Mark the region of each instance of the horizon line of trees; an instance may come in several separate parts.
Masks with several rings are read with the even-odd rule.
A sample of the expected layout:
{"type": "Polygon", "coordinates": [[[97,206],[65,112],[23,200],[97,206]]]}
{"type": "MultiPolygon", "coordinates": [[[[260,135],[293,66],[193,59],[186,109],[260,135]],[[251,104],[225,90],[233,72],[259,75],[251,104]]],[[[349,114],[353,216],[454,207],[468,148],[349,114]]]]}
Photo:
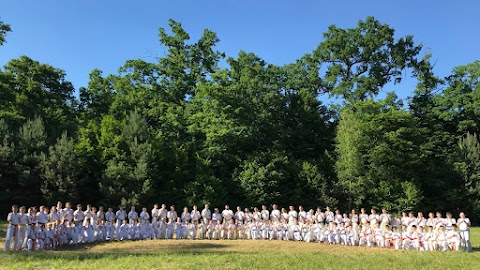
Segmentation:
{"type": "MultiPolygon", "coordinates": [[[[382,208],[399,211],[422,210],[464,211],[476,219],[480,218],[480,81],[480,61],[456,67],[446,79],[435,75],[430,54],[422,55],[422,47],[410,36],[396,38],[394,29],[369,16],[352,28],[329,27],[317,48],[294,62],[281,66],[270,64],[255,54],[242,51],[234,58],[214,49],[219,40],[215,33],[206,29],[198,40],[192,41],[179,22],[169,20],[169,29],[159,28],[159,42],[168,52],[154,63],[138,59],[126,61],[117,74],[104,74],[96,68],[90,74],[88,86],[80,88],[77,98],[72,84],[66,80],[64,71],[24,56],[9,61],[0,71],[0,202],[5,213],[12,204],[33,205],[40,203],[53,205],[57,201],[79,201],[105,205],[128,204],[152,205],[156,202],[170,202],[176,205],[210,204],[221,205],[225,202],[243,205],[273,204],[336,207],[343,210],[364,207],[382,208]],[[400,83],[406,75],[418,81],[412,97],[403,102],[392,91],[380,99],[379,92],[393,83],[400,83]],[[342,103],[328,106],[320,101],[321,96],[337,97],[342,103]],[[225,59],[225,68],[218,65],[225,59]]],[[[0,46],[11,27],[0,21],[0,46]]]]}

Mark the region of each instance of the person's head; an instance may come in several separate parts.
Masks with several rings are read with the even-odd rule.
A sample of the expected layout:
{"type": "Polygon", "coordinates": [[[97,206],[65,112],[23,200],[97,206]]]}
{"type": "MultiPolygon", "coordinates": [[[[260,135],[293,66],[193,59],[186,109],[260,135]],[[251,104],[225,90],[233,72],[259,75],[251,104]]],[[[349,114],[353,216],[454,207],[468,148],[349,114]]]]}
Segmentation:
{"type": "Polygon", "coordinates": [[[82,205],[81,204],[77,204],[77,210],[82,210],[82,205]]]}
{"type": "Polygon", "coordinates": [[[463,219],[465,218],[465,216],[464,212],[460,212],[459,217],[463,219]]]}
{"type": "Polygon", "coordinates": [[[66,202],[66,204],[65,205],[67,209],[70,209],[71,207],[71,203],[70,202],[66,202]]]}
{"type": "Polygon", "coordinates": [[[53,205],[50,209],[50,213],[55,213],[56,211],[56,207],[54,206],[53,205]]]}
{"type": "Polygon", "coordinates": [[[198,207],[197,209],[197,205],[193,205],[193,210],[196,211],[197,211],[198,207]]]}
{"type": "Polygon", "coordinates": [[[227,203],[225,206],[226,211],[227,210],[229,210],[229,205],[227,203]]]}
{"type": "Polygon", "coordinates": [[[97,213],[97,211],[96,207],[92,207],[91,210],[91,211],[95,213],[96,211],[97,213]]]}
{"type": "Polygon", "coordinates": [[[348,216],[345,212],[343,215],[344,218],[347,218],[348,216]]]}
{"type": "Polygon", "coordinates": [[[166,204],[162,204],[161,207],[162,209],[166,209],[166,204]]]}
{"type": "Polygon", "coordinates": [[[402,217],[407,217],[407,212],[403,211],[402,213],[402,217]]]}
{"type": "Polygon", "coordinates": [[[21,206],[19,209],[19,212],[22,214],[24,214],[26,210],[26,207],[25,206],[21,206]]]}
{"type": "Polygon", "coordinates": [[[278,206],[275,204],[273,204],[272,207],[274,210],[277,210],[278,206]]]}
{"type": "Polygon", "coordinates": [[[147,208],[143,207],[145,208],[142,208],[142,212],[147,212],[147,208]]]}
{"type": "Polygon", "coordinates": [[[127,220],[125,218],[123,221],[123,224],[127,224],[127,220]]]}
{"type": "Polygon", "coordinates": [[[156,202],[153,207],[154,209],[158,209],[158,204],[156,202]]]}
{"type": "Polygon", "coordinates": [[[436,212],[436,217],[438,218],[442,218],[442,213],[440,212],[436,212]]]}
{"type": "Polygon", "coordinates": [[[382,209],[382,214],[387,215],[385,214],[389,214],[388,213],[386,209],[382,209]]]}
{"type": "Polygon", "coordinates": [[[177,222],[181,222],[181,217],[177,217],[177,222]]]}
{"type": "Polygon", "coordinates": [[[100,212],[103,212],[104,211],[104,207],[102,206],[100,206],[99,209],[100,212]]]}
{"type": "Polygon", "coordinates": [[[393,212],[393,217],[395,218],[399,217],[398,216],[397,212],[393,212]]]}
{"type": "Polygon", "coordinates": [[[445,228],[442,224],[439,228],[440,231],[443,232],[445,231],[445,228]]]}
{"type": "Polygon", "coordinates": [[[340,210],[336,209],[338,210],[335,210],[336,215],[339,215],[340,214],[340,210]]]}
{"type": "Polygon", "coordinates": [[[393,232],[397,232],[397,227],[393,227],[392,230],[393,232]]]}
{"type": "Polygon", "coordinates": [[[416,225],[412,225],[411,227],[411,231],[414,232],[417,230],[417,226],[416,225]]]}
{"type": "Polygon", "coordinates": [[[87,210],[91,210],[92,206],[89,204],[87,204],[86,208],[87,206],[87,210]]]}
{"type": "Polygon", "coordinates": [[[446,215],[447,218],[452,218],[452,213],[451,212],[447,212],[446,215]]]}
{"type": "Polygon", "coordinates": [[[293,206],[289,206],[289,210],[292,211],[294,210],[294,207],[293,206]]]}
{"type": "Polygon", "coordinates": [[[188,207],[184,207],[183,210],[184,212],[188,212],[188,207]]]}
{"type": "Polygon", "coordinates": [[[410,218],[414,218],[415,217],[413,212],[409,212],[408,215],[410,218]]]}
{"type": "Polygon", "coordinates": [[[303,206],[301,205],[299,205],[299,211],[303,211],[303,206]]]}
{"type": "Polygon", "coordinates": [[[418,212],[417,214],[417,218],[423,218],[423,213],[422,212],[418,212]]]}
{"type": "Polygon", "coordinates": [[[371,214],[375,215],[376,214],[376,210],[375,209],[371,209],[371,214]]]}
{"type": "Polygon", "coordinates": [[[206,203],[204,207],[206,208],[204,209],[209,209],[209,205],[207,204],[206,203]]]}
{"type": "Polygon", "coordinates": [[[236,211],[241,211],[241,207],[239,206],[238,205],[236,209],[238,210],[236,211]]]}
{"type": "Polygon", "coordinates": [[[135,208],[135,206],[131,206],[131,210],[133,213],[136,209],[135,208]]]}
{"type": "Polygon", "coordinates": [[[326,211],[330,211],[330,207],[328,205],[326,208],[326,211]]]}
{"type": "Polygon", "coordinates": [[[365,214],[366,212],[365,208],[361,208],[360,212],[361,210],[361,214],[365,214]]]}
{"type": "Polygon", "coordinates": [[[63,202],[59,201],[57,203],[57,209],[60,209],[58,210],[62,209],[62,203],[63,202]]]}
{"type": "Polygon", "coordinates": [[[258,212],[258,208],[256,207],[254,207],[254,212],[258,212]]]}
{"type": "Polygon", "coordinates": [[[424,227],[423,226],[419,226],[418,229],[419,232],[423,232],[424,231],[424,227]]]}
{"type": "Polygon", "coordinates": [[[428,213],[429,218],[433,218],[432,219],[434,218],[434,213],[433,212],[429,212],[429,215],[428,213]]]}
{"type": "Polygon", "coordinates": [[[354,209],[352,209],[351,212],[354,216],[356,214],[356,210],[354,209]]]}
{"type": "Polygon", "coordinates": [[[214,213],[219,213],[219,209],[217,208],[215,208],[214,211],[214,213]]]}
{"type": "Polygon", "coordinates": [[[175,206],[173,205],[171,205],[170,208],[171,211],[174,211],[175,210],[175,206]]]}
{"type": "Polygon", "coordinates": [[[433,226],[428,226],[428,232],[432,232],[433,230],[433,226]]]}
{"type": "Polygon", "coordinates": [[[109,212],[113,212],[113,208],[111,207],[109,207],[108,210],[109,212]]]}
{"type": "Polygon", "coordinates": [[[454,232],[457,228],[456,224],[452,224],[452,229],[454,232]]]}
{"type": "Polygon", "coordinates": [[[17,205],[13,205],[12,207],[12,211],[13,213],[17,213],[18,211],[18,206],[17,205]]]}

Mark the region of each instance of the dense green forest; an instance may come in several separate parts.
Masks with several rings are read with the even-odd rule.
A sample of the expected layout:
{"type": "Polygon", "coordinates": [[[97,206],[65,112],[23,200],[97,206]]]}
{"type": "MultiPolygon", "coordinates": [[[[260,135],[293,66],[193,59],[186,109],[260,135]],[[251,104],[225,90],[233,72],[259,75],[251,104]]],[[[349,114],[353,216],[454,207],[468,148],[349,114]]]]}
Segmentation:
{"type": "MultiPolygon", "coordinates": [[[[12,203],[25,205],[52,204],[59,200],[103,205],[134,204],[151,206],[154,202],[182,205],[210,203],[217,206],[227,202],[244,206],[275,203],[282,205],[329,206],[345,210],[355,207],[383,207],[390,210],[419,210],[466,211],[468,215],[480,218],[480,145],[477,134],[480,130],[480,61],[456,67],[447,78],[436,77],[430,54],[423,54],[422,45],[411,36],[397,38],[390,26],[369,17],[352,28],[344,29],[332,25],[327,29],[318,47],[292,63],[282,66],[270,64],[255,54],[240,51],[236,57],[228,57],[215,49],[219,39],[213,31],[205,30],[199,39],[192,41],[179,22],[171,20],[168,28],[159,29],[159,42],[166,50],[165,55],[153,63],[138,59],[127,61],[116,74],[103,74],[101,70],[92,70],[87,88],[74,89],[64,71],[25,56],[10,60],[0,71],[0,212],[5,212],[12,203]],[[393,92],[380,94],[410,76],[418,82],[409,99],[401,101],[393,92]],[[321,101],[327,98],[336,99],[335,105],[325,105],[321,101]]],[[[7,23],[0,22],[0,45],[6,41],[11,30],[7,23]]]]}

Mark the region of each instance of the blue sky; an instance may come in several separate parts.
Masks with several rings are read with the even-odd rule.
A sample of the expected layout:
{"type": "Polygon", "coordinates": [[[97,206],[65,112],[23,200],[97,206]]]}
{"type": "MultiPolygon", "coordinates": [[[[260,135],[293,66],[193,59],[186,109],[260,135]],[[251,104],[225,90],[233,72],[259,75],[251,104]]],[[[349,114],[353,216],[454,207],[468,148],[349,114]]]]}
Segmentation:
{"type": "MultiPolygon", "coordinates": [[[[366,0],[322,1],[255,1],[250,0],[198,1],[125,1],[90,0],[76,1],[31,0],[27,1],[2,1],[0,12],[0,20],[11,25],[13,31],[7,35],[7,42],[0,49],[0,66],[12,59],[24,55],[65,70],[68,78],[76,88],[87,85],[89,72],[96,67],[103,70],[105,74],[114,73],[126,60],[141,58],[148,61],[155,61],[155,57],[164,55],[164,49],[158,44],[158,27],[167,27],[169,17],[181,22],[194,41],[206,27],[216,32],[220,39],[218,50],[225,52],[228,56],[236,56],[240,50],[256,53],[268,62],[279,65],[289,63],[314,49],[322,40],[322,35],[332,23],[340,27],[355,27],[358,21],[371,15],[396,29],[396,36],[414,35],[416,42],[424,44],[425,52],[432,53],[436,66],[436,72],[441,76],[447,76],[454,66],[462,65],[480,59],[480,1],[471,0],[459,1],[423,1],[419,0],[389,1],[366,0]]],[[[402,99],[411,94],[414,81],[408,81],[400,86],[389,86],[387,90],[395,90],[402,99]]]]}

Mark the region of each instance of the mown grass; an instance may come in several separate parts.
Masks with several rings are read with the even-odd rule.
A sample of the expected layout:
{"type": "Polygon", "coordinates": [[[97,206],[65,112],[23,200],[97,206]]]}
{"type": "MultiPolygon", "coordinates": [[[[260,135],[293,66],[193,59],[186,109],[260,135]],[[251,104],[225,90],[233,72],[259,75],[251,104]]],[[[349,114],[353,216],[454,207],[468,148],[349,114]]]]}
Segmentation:
{"type": "MultiPolygon", "coordinates": [[[[157,240],[104,243],[71,247],[58,251],[30,252],[0,252],[0,269],[118,269],[237,269],[389,269],[480,269],[480,228],[473,228],[472,233],[474,252],[470,253],[460,252],[434,252],[400,251],[370,248],[335,246],[313,243],[274,241],[223,241],[157,240]]],[[[1,228],[4,234],[5,224],[1,228]]]]}

